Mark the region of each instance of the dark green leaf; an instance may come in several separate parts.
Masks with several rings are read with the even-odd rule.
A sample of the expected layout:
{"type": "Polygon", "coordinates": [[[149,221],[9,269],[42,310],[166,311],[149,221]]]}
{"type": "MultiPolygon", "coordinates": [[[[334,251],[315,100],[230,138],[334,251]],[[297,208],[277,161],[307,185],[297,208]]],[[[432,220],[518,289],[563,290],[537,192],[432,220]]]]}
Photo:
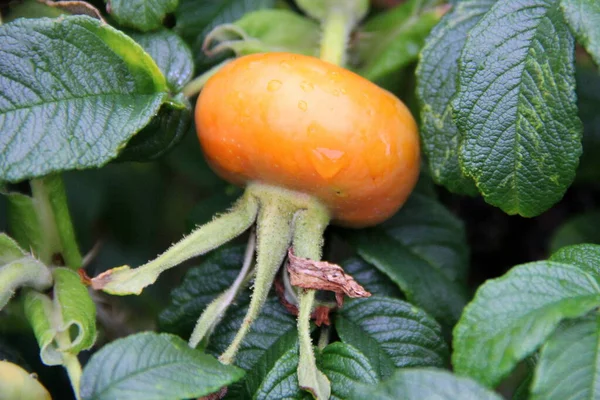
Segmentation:
{"type": "Polygon", "coordinates": [[[452,107],[451,100],[456,92],[458,69],[458,60],[470,30],[497,0],[466,0],[458,3],[440,22],[431,32],[420,55],[420,60],[416,73],[418,81],[416,91],[421,107],[421,137],[433,179],[453,192],[474,195],[477,191],[473,181],[464,176],[460,168],[458,159],[460,140],[459,132],[452,120],[452,107]]]}
{"type": "Polygon", "coordinates": [[[437,366],[442,367],[447,364],[448,348],[443,338],[440,326],[430,317],[422,311],[402,300],[373,296],[366,299],[359,299],[348,301],[336,315],[335,324],[338,333],[342,341],[355,347],[367,357],[381,378],[388,378],[396,368],[427,366],[437,366]]]}
{"type": "Polygon", "coordinates": [[[552,237],[550,247],[550,251],[553,252],[563,247],[570,245],[586,243],[593,243],[600,244],[600,211],[596,211],[577,215],[569,219],[561,226],[557,230],[552,237]]]}
{"type": "Polygon", "coordinates": [[[438,201],[430,197],[414,192],[398,213],[381,225],[386,233],[410,249],[414,253],[444,274],[448,279],[461,283],[466,283],[469,264],[469,251],[464,224],[438,201]]]}
{"type": "Polygon", "coordinates": [[[195,58],[196,62],[203,61],[204,59],[201,49],[204,38],[215,26],[233,22],[239,19],[244,15],[255,10],[269,8],[274,5],[275,0],[223,0],[219,1],[207,0],[181,0],[176,12],[176,30],[190,45],[195,52],[195,58]]]}
{"type": "Polygon", "coordinates": [[[158,316],[161,329],[187,337],[191,334],[197,320],[210,302],[231,285],[237,276],[243,264],[244,252],[244,246],[233,247],[220,249],[211,254],[201,265],[191,268],[186,274],[180,286],[171,291],[171,304],[158,316]]]}
{"type": "Polygon", "coordinates": [[[584,183],[594,183],[600,181],[600,113],[597,112],[600,107],[600,75],[596,69],[578,68],[576,76],[577,86],[577,92],[579,115],[583,123],[584,128],[583,143],[583,152],[577,174],[577,181],[584,183]]]}
{"type": "Polygon", "coordinates": [[[594,59],[596,63],[600,66],[600,3],[596,0],[560,0],[562,9],[566,19],[578,41],[582,44],[594,59]]]}
{"type": "Polygon", "coordinates": [[[179,0],[105,0],[108,4],[110,13],[120,25],[136,28],[141,31],[147,31],[160,28],[164,19],[166,14],[174,12],[178,4],[179,0]]]}
{"type": "Polygon", "coordinates": [[[439,20],[443,13],[442,9],[435,8],[442,2],[434,0],[425,1],[421,0],[410,0],[385,12],[379,14],[368,20],[362,25],[358,34],[358,40],[356,44],[357,57],[360,61],[358,72],[370,80],[377,81],[384,78],[388,75],[397,71],[416,60],[427,36],[432,28],[439,20]]]}
{"type": "Polygon", "coordinates": [[[256,400],[287,399],[308,399],[313,397],[302,391],[298,384],[297,370],[298,366],[298,348],[292,348],[285,353],[273,366],[256,392],[253,397],[256,400]]]}
{"type": "Polygon", "coordinates": [[[190,229],[209,222],[217,215],[227,211],[243,193],[242,189],[236,186],[226,184],[225,182],[221,181],[223,184],[211,190],[211,194],[206,198],[199,202],[192,210],[189,215],[187,223],[190,229]]]}
{"type": "Polygon", "coordinates": [[[337,400],[350,399],[354,388],[358,383],[373,384],[379,381],[377,374],[374,370],[369,361],[363,354],[353,347],[345,343],[339,342],[335,342],[325,347],[321,353],[317,355],[319,368],[328,378],[331,384],[332,393],[331,400],[337,400]]]}
{"type": "Polygon", "coordinates": [[[457,377],[446,371],[431,369],[406,369],[397,371],[390,379],[377,385],[361,386],[354,392],[353,400],[370,400],[374,399],[381,400],[421,400],[425,399],[448,400],[502,400],[500,396],[480,386],[475,382],[469,379],[457,377]]]}
{"type": "Polygon", "coordinates": [[[540,214],[559,200],[573,180],[581,151],[581,124],[577,114],[574,75],[574,40],[565,22],[557,0],[522,0],[524,1],[497,2],[469,33],[459,64],[459,89],[453,105],[457,125],[464,139],[460,157],[461,164],[465,174],[473,178],[487,202],[500,207],[506,212],[530,217],[540,214]]]}
{"type": "Polygon", "coordinates": [[[165,77],[170,88],[173,93],[179,92],[188,81],[192,78],[194,69],[193,60],[193,56],[187,44],[175,33],[166,29],[156,32],[141,34],[133,34],[131,37],[144,48],[144,49],[154,60],[165,77]]]}
{"type": "Polygon", "coordinates": [[[125,143],[150,121],[166,98],[167,85],[165,79],[152,59],[130,38],[98,20],[83,16],[74,16],[61,19],[22,19],[0,27],[0,92],[0,130],[4,133],[0,137],[0,180],[17,181],[58,171],[96,167],[103,165],[116,156],[125,143]]]}
{"type": "Polygon", "coordinates": [[[136,161],[140,162],[156,160],[167,153],[182,140],[183,136],[189,132],[192,120],[192,113],[190,104],[185,100],[188,107],[182,110],[163,105],[155,118],[135,136],[128,142],[126,148],[119,154],[118,161],[136,161]]]}
{"type": "Polygon", "coordinates": [[[494,386],[514,368],[516,364],[532,353],[548,338],[563,319],[579,317],[600,305],[600,276],[597,263],[600,247],[589,245],[571,247],[559,252],[548,261],[525,264],[515,267],[502,277],[487,282],[479,288],[474,299],[466,308],[454,331],[454,343],[453,364],[458,374],[471,376],[487,386],[494,386]],[[595,258],[594,265],[589,264],[595,258]]]}
{"type": "Polygon", "coordinates": [[[364,259],[391,278],[401,289],[409,301],[424,309],[444,325],[447,329],[451,328],[458,319],[467,300],[462,286],[451,280],[435,265],[421,257],[417,253],[394,238],[380,227],[363,230],[351,236],[351,240],[356,246],[358,254],[364,259]]]}
{"type": "Polygon", "coordinates": [[[174,335],[145,332],[133,335],[115,341],[105,346],[93,356],[84,369],[81,382],[81,397],[85,400],[143,399],[150,400],[162,399],[166,400],[194,398],[210,394],[240,379],[245,373],[235,366],[225,366],[212,357],[197,350],[189,348],[186,342],[174,335]]]}
{"type": "Polygon", "coordinates": [[[548,341],[541,349],[539,362],[531,388],[531,400],[562,400],[566,399],[589,400],[597,399],[600,392],[600,381],[598,376],[600,364],[600,318],[596,315],[568,322],[550,337],[548,341]]]}
{"type": "Polygon", "coordinates": [[[358,257],[354,257],[343,262],[341,265],[345,272],[352,276],[352,277],[368,291],[375,295],[397,298],[401,298],[402,294],[397,285],[393,283],[390,279],[376,268],[358,257]]]}

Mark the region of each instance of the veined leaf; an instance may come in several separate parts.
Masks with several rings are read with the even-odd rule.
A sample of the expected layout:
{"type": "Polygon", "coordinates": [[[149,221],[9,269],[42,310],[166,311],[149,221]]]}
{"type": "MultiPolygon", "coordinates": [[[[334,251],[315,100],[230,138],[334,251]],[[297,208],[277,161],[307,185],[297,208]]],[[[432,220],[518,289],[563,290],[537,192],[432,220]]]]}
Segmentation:
{"type": "Polygon", "coordinates": [[[109,6],[110,13],[120,25],[131,27],[143,31],[147,31],[160,28],[165,17],[169,13],[174,12],[178,4],[179,0],[105,0],[109,6]]]}
{"type": "Polygon", "coordinates": [[[147,332],[133,335],[112,342],[93,355],[83,372],[81,383],[81,397],[85,400],[143,399],[152,400],[165,400],[195,398],[211,394],[243,377],[244,372],[237,367],[223,365],[212,357],[197,350],[189,348],[186,342],[174,335],[147,332]]]}
{"type": "Polygon", "coordinates": [[[379,376],[384,379],[390,376],[396,368],[427,366],[443,367],[447,364],[448,348],[443,338],[440,326],[429,316],[417,308],[401,300],[381,297],[373,296],[366,299],[355,299],[348,301],[336,315],[335,324],[338,334],[343,342],[351,345],[363,353],[371,363],[379,376]]]}
{"type": "Polygon", "coordinates": [[[0,27],[0,129],[3,133],[0,137],[0,180],[15,181],[46,175],[53,172],[102,166],[115,157],[127,141],[151,120],[167,97],[167,84],[155,62],[139,45],[125,35],[98,20],[85,16],[71,16],[57,19],[21,19],[0,27]]]}
{"type": "Polygon", "coordinates": [[[578,40],[592,56],[598,66],[600,66],[600,2],[593,0],[560,0],[562,9],[567,20],[574,34],[578,40]]]}
{"type": "Polygon", "coordinates": [[[454,343],[453,364],[458,374],[472,377],[487,386],[497,385],[519,362],[532,353],[548,338],[563,319],[580,317],[600,305],[600,271],[598,264],[599,246],[587,245],[569,247],[556,253],[549,261],[535,262],[514,267],[503,277],[488,281],[480,287],[473,300],[466,308],[454,331],[454,343]]]}
{"type": "Polygon", "coordinates": [[[416,92],[421,106],[421,137],[433,179],[453,192],[472,195],[478,193],[472,180],[464,176],[458,161],[460,138],[458,130],[452,119],[452,107],[451,100],[456,92],[458,71],[458,60],[467,39],[468,33],[497,0],[466,0],[458,3],[452,9],[431,32],[425,42],[416,72],[417,78],[416,92]]]}
{"type": "Polygon", "coordinates": [[[509,213],[530,217],[540,214],[559,200],[573,180],[581,151],[581,123],[577,115],[574,73],[574,40],[565,22],[557,0],[498,1],[470,32],[459,62],[459,81],[458,92],[452,106],[456,124],[463,138],[460,162],[464,173],[474,179],[485,200],[509,213]]]}

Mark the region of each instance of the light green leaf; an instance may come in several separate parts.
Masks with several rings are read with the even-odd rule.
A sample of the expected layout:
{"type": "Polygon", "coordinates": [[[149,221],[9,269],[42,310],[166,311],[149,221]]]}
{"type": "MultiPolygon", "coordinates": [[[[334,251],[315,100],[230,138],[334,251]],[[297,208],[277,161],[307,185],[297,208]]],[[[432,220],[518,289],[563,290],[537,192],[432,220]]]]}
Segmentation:
{"type": "Polygon", "coordinates": [[[191,80],[194,68],[193,61],[193,56],[188,46],[178,35],[171,31],[163,28],[162,30],[155,32],[139,34],[132,34],[131,37],[144,48],[144,49],[154,60],[165,77],[171,91],[174,93],[181,91],[185,84],[191,80]]]}
{"type": "Polygon", "coordinates": [[[336,315],[335,324],[338,334],[343,342],[352,345],[367,357],[381,378],[388,378],[396,368],[427,366],[437,366],[442,367],[447,364],[448,348],[443,338],[440,326],[429,316],[417,308],[401,300],[382,297],[373,296],[366,299],[359,299],[348,301],[336,315]]]}
{"type": "Polygon", "coordinates": [[[46,175],[52,172],[102,166],[115,157],[127,141],[151,120],[167,97],[167,85],[164,77],[151,57],[130,38],[106,24],[87,16],[71,16],[58,19],[22,19],[0,26],[0,41],[3,45],[0,51],[0,129],[3,133],[0,137],[0,180],[15,181],[46,175]]]}
{"type": "Polygon", "coordinates": [[[531,400],[596,400],[600,394],[600,318],[595,315],[568,322],[558,329],[541,349],[539,362],[531,388],[531,400]]]}
{"type": "Polygon", "coordinates": [[[400,369],[391,378],[377,385],[361,386],[355,390],[352,400],[370,400],[374,399],[383,400],[421,400],[425,399],[448,400],[502,400],[500,396],[480,386],[475,382],[469,379],[457,377],[446,371],[431,369],[400,369]]]}
{"type": "Polygon", "coordinates": [[[167,14],[174,12],[178,4],[178,0],[105,0],[108,4],[108,8],[110,13],[120,25],[131,27],[144,32],[160,28],[164,19],[167,14]]]}
{"type": "Polygon", "coordinates": [[[497,0],[466,0],[458,3],[452,9],[431,32],[425,42],[416,72],[417,78],[416,92],[421,108],[421,136],[424,150],[433,179],[453,192],[464,194],[475,195],[477,191],[473,181],[463,175],[458,160],[460,137],[458,130],[452,119],[452,107],[451,100],[456,92],[458,71],[458,60],[467,38],[468,33],[497,0]]]}
{"type": "Polygon", "coordinates": [[[63,364],[63,353],[77,354],[82,350],[91,348],[96,338],[96,319],[95,306],[86,288],[81,282],[79,275],[73,271],[65,268],[58,268],[53,271],[54,282],[53,299],[42,293],[30,291],[26,293],[24,301],[25,314],[33,329],[40,348],[40,356],[45,365],[58,365],[63,364]]]}
{"type": "Polygon", "coordinates": [[[480,287],[471,303],[466,307],[462,317],[454,330],[454,343],[453,364],[457,374],[470,376],[487,386],[495,386],[523,359],[534,352],[548,338],[563,319],[580,317],[600,305],[600,276],[596,257],[600,252],[600,246],[573,246],[564,250],[548,261],[530,263],[514,267],[503,277],[488,281],[480,287]],[[595,258],[594,266],[588,262],[595,258]]]}
{"type": "Polygon", "coordinates": [[[355,48],[356,56],[360,61],[358,72],[369,80],[378,81],[390,74],[395,73],[412,62],[416,60],[427,36],[433,27],[440,19],[443,13],[441,8],[435,7],[443,2],[434,0],[411,0],[378,14],[364,23],[360,28],[357,36],[358,40],[355,48]]]}
{"type": "Polygon", "coordinates": [[[379,382],[378,375],[371,365],[368,359],[359,351],[355,348],[345,343],[339,342],[335,342],[325,347],[321,353],[317,355],[317,363],[320,369],[328,378],[331,384],[332,393],[331,400],[342,400],[352,398],[353,389],[360,383],[367,384],[374,384],[379,382]]]}
{"type": "Polygon", "coordinates": [[[117,340],[105,346],[101,350],[94,354],[84,369],[81,384],[81,397],[85,400],[141,399],[152,400],[166,400],[194,398],[210,394],[240,379],[245,373],[235,366],[225,366],[212,357],[197,350],[189,348],[186,342],[174,335],[145,332],[117,340]]]}
{"type": "Polygon", "coordinates": [[[325,1],[319,0],[295,0],[296,5],[305,13],[313,18],[324,22],[332,12],[340,11],[345,14],[354,16],[353,20],[358,21],[366,15],[369,9],[369,4],[368,0],[329,0],[325,1]]]}
{"type": "Polygon", "coordinates": [[[591,212],[580,214],[570,218],[555,231],[551,239],[550,247],[550,251],[553,252],[565,246],[586,243],[591,243],[600,244],[600,210],[591,212]]]}
{"type": "Polygon", "coordinates": [[[275,52],[290,52],[314,56],[318,55],[320,34],[320,29],[317,23],[292,11],[277,9],[265,9],[251,12],[245,15],[240,19],[231,24],[219,25],[209,33],[204,44],[205,50],[214,55],[224,51],[231,50],[238,56],[256,53],[275,52]]]}
{"type": "Polygon", "coordinates": [[[596,0],[560,0],[562,9],[566,19],[578,41],[582,44],[594,59],[596,64],[600,66],[600,3],[596,0]]]}
{"type": "Polygon", "coordinates": [[[565,22],[557,0],[527,0],[523,1],[498,1],[470,32],[459,62],[460,67],[458,92],[452,106],[456,124],[463,137],[460,160],[464,173],[474,179],[480,192],[488,203],[499,207],[507,213],[530,217],[538,215],[560,200],[573,180],[581,151],[581,123],[577,115],[574,73],[574,40],[565,22]]]}
{"type": "Polygon", "coordinates": [[[4,233],[0,233],[0,310],[5,306],[12,297],[17,289],[23,287],[30,287],[42,291],[52,287],[52,275],[48,267],[20,248],[16,242],[4,233]]]}

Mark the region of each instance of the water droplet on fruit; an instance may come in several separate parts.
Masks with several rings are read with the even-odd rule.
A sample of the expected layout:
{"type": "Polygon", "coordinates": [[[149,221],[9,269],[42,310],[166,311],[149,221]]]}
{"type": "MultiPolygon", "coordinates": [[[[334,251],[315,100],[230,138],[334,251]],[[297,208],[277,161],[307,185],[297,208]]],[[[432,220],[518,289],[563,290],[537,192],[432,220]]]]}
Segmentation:
{"type": "Polygon", "coordinates": [[[282,82],[278,80],[270,80],[267,86],[267,90],[271,92],[272,92],[276,91],[280,89],[282,85],[282,82]]]}
{"type": "Polygon", "coordinates": [[[301,100],[301,101],[298,102],[298,108],[302,110],[302,111],[306,111],[307,109],[307,104],[306,102],[301,100]]]}
{"type": "Polygon", "coordinates": [[[313,89],[314,91],[314,85],[311,83],[306,81],[302,81],[300,85],[302,90],[305,92],[311,92],[313,89]]]}
{"type": "Polygon", "coordinates": [[[312,150],[310,154],[310,160],[317,173],[322,177],[326,179],[332,178],[339,173],[344,166],[346,166],[347,162],[344,151],[321,147],[319,147],[312,150]]]}

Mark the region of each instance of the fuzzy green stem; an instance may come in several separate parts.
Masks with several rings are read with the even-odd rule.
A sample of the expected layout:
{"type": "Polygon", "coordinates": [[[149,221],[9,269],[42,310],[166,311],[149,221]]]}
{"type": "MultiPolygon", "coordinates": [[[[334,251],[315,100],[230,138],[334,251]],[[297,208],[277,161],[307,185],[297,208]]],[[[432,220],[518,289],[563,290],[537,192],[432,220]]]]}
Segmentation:
{"type": "Polygon", "coordinates": [[[198,228],[189,235],[171,247],[155,259],[133,270],[130,266],[121,266],[108,271],[92,279],[92,286],[96,289],[101,289],[108,293],[117,295],[140,294],[143,289],[156,281],[159,275],[166,270],[175,266],[189,259],[206,253],[218,247],[244,232],[254,223],[258,209],[257,199],[248,190],[236,204],[230,212],[198,228]]]}
{"type": "MultiPolygon", "coordinates": [[[[310,321],[315,299],[316,290],[301,290],[299,296],[298,332],[299,336],[299,354],[298,377],[300,387],[311,392],[319,400],[325,400],[329,399],[331,392],[329,380],[317,367],[310,334],[310,321]]],[[[296,256],[319,261],[322,255],[323,237],[324,232],[329,222],[329,216],[325,209],[319,208],[311,208],[302,212],[298,217],[296,224],[293,241],[294,252],[296,256]]]]}
{"type": "Polygon", "coordinates": [[[336,7],[331,9],[322,24],[322,34],[320,54],[321,59],[337,65],[343,65],[345,62],[346,49],[349,35],[354,24],[354,16],[343,7],[336,7]]]}
{"type": "Polygon", "coordinates": [[[275,276],[286,255],[291,239],[292,225],[294,214],[297,208],[284,197],[275,196],[261,196],[261,208],[257,221],[257,253],[256,276],[253,293],[248,310],[240,328],[230,345],[220,357],[220,361],[224,364],[233,364],[238,349],[265,302],[275,276]]]}
{"type": "Polygon", "coordinates": [[[183,95],[188,98],[197,95],[202,89],[208,80],[214,75],[223,67],[234,59],[227,59],[222,62],[216,65],[203,73],[186,84],[182,91],[183,95]]]}
{"type": "Polygon", "coordinates": [[[198,320],[193,332],[189,340],[189,346],[194,348],[206,337],[210,335],[215,326],[220,322],[226,310],[234,300],[242,287],[245,287],[249,280],[251,266],[252,264],[256,242],[254,233],[252,233],[249,239],[244,258],[244,262],[241,270],[231,287],[221,294],[209,304],[198,320]]]}
{"type": "MultiPolygon", "coordinates": [[[[77,400],[80,400],[80,384],[82,372],[82,367],[76,355],[68,352],[62,352],[62,356],[63,360],[62,365],[66,370],[77,400]]],[[[63,332],[57,332],[55,339],[60,348],[65,348],[70,347],[71,341],[68,330],[63,332]]]]}

